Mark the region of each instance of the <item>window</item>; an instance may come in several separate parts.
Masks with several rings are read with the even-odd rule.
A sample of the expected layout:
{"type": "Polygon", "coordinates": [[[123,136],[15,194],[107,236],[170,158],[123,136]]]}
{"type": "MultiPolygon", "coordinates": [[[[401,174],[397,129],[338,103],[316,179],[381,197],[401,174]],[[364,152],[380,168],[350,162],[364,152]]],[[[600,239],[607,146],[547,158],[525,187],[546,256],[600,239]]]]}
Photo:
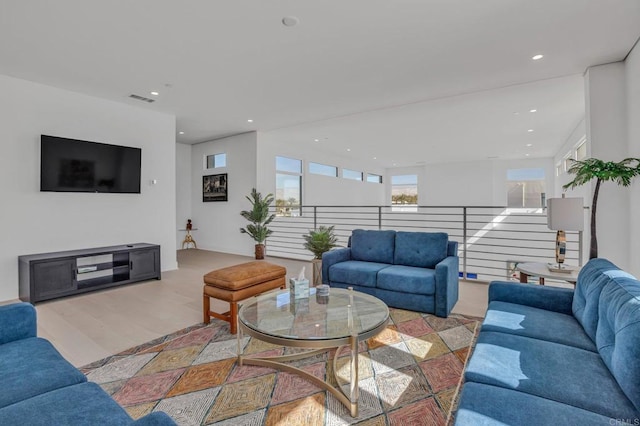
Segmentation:
{"type": "Polygon", "coordinates": [[[224,153],[218,153],[220,154],[208,155],[206,157],[206,161],[205,168],[208,169],[219,168],[226,167],[226,154],[224,153]]]}
{"type": "Polygon", "coordinates": [[[543,168],[532,168],[530,169],[509,169],[507,172],[507,206],[510,208],[518,208],[537,209],[543,207],[543,203],[542,199],[545,193],[545,174],[543,168]]]}
{"type": "Polygon", "coordinates": [[[562,163],[558,163],[555,168],[556,173],[556,177],[560,176],[563,172],[563,170],[562,163]]]}
{"type": "Polygon", "coordinates": [[[393,206],[413,206],[415,207],[414,211],[417,210],[418,200],[418,186],[417,188],[418,179],[418,175],[397,175],[391,177],[391,201],[393,206]]]}
{"type": "Polygon", "coordinates": [[[567,172],[570,168],[571,167],[573,162],[573,158],[569,155],[563,159],[563,167],[565,172],[567,172]]]}
{"type": "Polygon", "coordinates": [[[277,156],[276,159],[276,214],[279,216],[300,216],[301,212],[302,188],[302,161],[300,160],[277,156]]]}
{"type": "Polygon", "coordinates": [[[383,176],[374,174],[368,173],[367,173],[367,182],[376,183],[382,183],[382,177],[383,176]]]}
{"type": "Polygon", "coordinates": [[[342,173],[343,178],[361,181],[363,180],[363,173],[361,172],[348,169],[344,169],[343,168],[342,173]]]}
{"type": "Polygon", "coordinates": [[[584,140],[577,146],[576,151],[576,160],[582,160],[586,158],[587,156],[587,147],[586,140],[584,140]]]}
{"type": "Polygon", "coordinates": [[[322,175],[334,177],[338,177],[337,171],[337,167],[317,163],[309,162],[309,173],[322,175]]]}

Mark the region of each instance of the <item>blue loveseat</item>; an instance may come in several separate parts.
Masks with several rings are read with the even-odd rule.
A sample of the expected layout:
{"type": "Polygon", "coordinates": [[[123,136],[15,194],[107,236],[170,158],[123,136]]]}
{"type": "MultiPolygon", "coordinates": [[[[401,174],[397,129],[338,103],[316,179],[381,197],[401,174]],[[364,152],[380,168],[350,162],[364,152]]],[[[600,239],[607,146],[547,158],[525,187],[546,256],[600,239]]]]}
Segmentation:
{"type": "Polygon", "coordinates": [[[36,337],[36,312],[32,305],[24,302],[0,307],[0,425],[121,425],[152,426],[175,425],[172,419],[163,412],[155,412],[135,421],[105,392],[97,384],[88,382],[85,376],[63,358],[48,340],[36,337]]]}
{"type": "Polygon", "coordinates": [[[640,282],[605,259],[593,259],[587,263],[579,274],[575,290],[509,282],[491,282],[489,289],[489,306],[475,348],[464,373],[465,380],[456,417],[456,425],[606,425],[640,424],[640,282]]]}
{"type": "Polygon", "coordinates": [[[353,231],[349,241],[349,247],[330,251],[323,254],[322,261],[322,282],[331,286],[343,288],[352,287],[356,290],[378,297],[388,305],[393,307],[434,314],[446,318],[458,299],[459,259],[457,255],[457,242],[449,241],[447,233],[405,232],[390,230],[364,230],[358,229],[353,231]]]}

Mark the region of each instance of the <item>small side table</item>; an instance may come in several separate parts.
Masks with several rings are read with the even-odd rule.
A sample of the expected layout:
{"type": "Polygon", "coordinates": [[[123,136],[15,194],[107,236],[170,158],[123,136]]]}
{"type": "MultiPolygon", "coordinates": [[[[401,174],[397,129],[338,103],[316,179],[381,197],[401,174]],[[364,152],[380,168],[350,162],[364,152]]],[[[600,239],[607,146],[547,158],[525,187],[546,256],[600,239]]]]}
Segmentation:
{"type": "Polygon", "coordinates": [[[179,231],[186,231],[186,234],[184,239],[182,243],[182,249],[184,249],[186,244],[186,248],[189,249],[189,244],[193,244],[194,248],[197,249],[197,245],[191,234],[192,229],[193,230],[197,230],[197,228],[192,228],[191,230],[187,229],[179,229],[179,231]]]}
{"type": "Polygon", "coordinates": [[[520,273],[520,283],[528,283],[528,276],[537,276],[541,285],[544,285],[545,278],[566,281],[575,285],[581,267],[575,266],[564,266],[571,272],[554,272],[549,270],[547,263],[532,262],[528,263],[520,263],[515,267],[520,273]]]}

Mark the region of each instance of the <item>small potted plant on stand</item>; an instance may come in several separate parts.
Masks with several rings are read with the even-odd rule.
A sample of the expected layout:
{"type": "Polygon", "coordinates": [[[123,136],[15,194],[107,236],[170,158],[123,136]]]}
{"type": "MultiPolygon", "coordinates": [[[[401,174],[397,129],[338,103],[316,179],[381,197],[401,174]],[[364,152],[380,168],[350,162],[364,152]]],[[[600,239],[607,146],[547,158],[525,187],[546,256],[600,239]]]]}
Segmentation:
{"type": "Polygon", "coordinates": [[[322,283],[322,254],[337,246],[337,238],[334,233],[334,226],[321,226],[316,230],[312,230],[307,234],[302,237],[305,239],[304,247],[313,253],[314,257],[312,261],[313,267],[313,284],[316,286],[322,283]]]}
{"type": "Polygon", "coordinates": [[[269,214],[269,208],[274,199],[273,194],[268,194],[263,198],[261,194],[254,187],[250,195],[245,197],[252,203],[252,210],[240,212],[240,214],[251,223],[239,231],[242,233],[246,233],[256,241],[255,250],[255,259],[264,259],[265,253],[265,241],[273,231],[266,226],[274,220],[276,214],[269,214]]]}

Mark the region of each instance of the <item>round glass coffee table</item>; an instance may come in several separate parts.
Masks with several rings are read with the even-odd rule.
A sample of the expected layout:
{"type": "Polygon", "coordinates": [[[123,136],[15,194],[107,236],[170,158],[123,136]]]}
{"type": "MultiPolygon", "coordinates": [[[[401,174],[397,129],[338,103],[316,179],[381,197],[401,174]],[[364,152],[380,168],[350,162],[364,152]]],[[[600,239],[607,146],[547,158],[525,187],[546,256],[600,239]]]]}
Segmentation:
{"type": "Polygon", "coordinates": [[[300,375],[317,386],[330,392],[350,410],[351,416],[357,417],[358,409],[358,342],[374,337],[385,328],[389,319],[389,310],[385,303],[375,297],[348,289],[331,288],[329,296],[322,297],[315,295],[315,288],[311,288],[309,298],[294,299],[288,290],[273,292],[258,296],[244,303],[238,311],[238,365],[248,364],[269,367],[300,375]],[[336,350],[333,362],[333,371],[339,385],[338,389],[327,382],[289,364],[283,362],[297,360],[333,349],[349,345],[350,382],[348,395],[341,389],[344,384],[338,375],[337,361],[340,350],[336,350]],[[272,357],[248,357],[243,355],[242,340],[243,333],[265,342],[289,347],[310,349],[301,353],[272,357]]]}

